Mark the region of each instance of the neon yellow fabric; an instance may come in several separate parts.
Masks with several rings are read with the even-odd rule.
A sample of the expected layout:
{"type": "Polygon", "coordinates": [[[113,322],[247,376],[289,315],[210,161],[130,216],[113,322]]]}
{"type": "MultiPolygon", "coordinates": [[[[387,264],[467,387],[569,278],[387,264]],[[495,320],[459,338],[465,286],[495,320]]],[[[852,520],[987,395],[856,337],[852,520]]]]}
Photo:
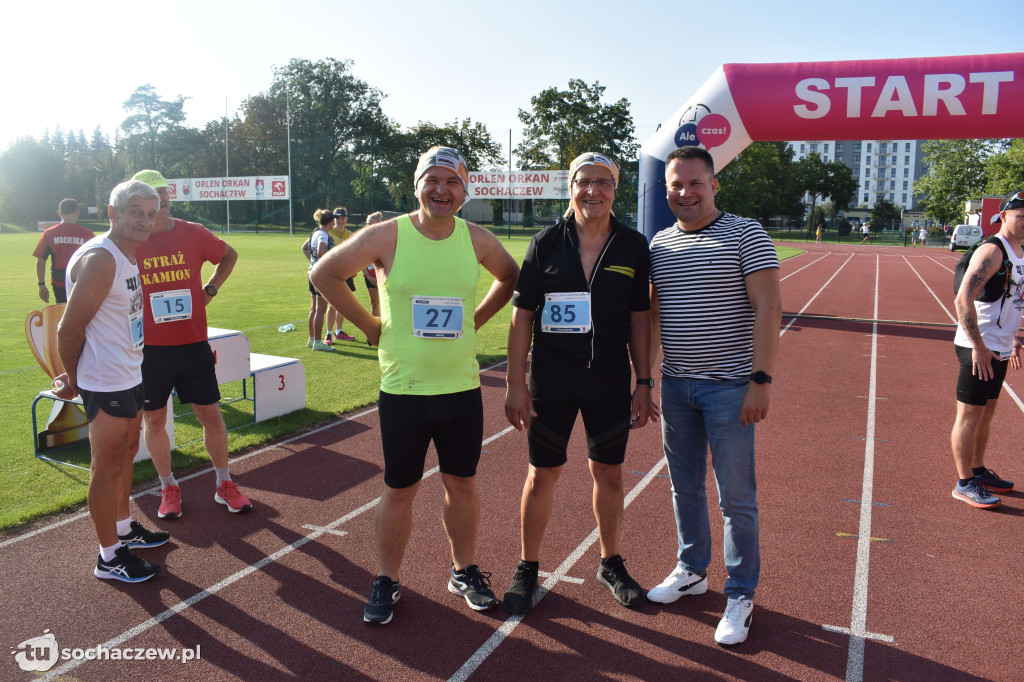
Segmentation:
{"type": "Polygon", "coordinates": [[[391,394],[438,395],[479,388],[479,368],[475,354],[474,316],[479,266],[466,222],[456,217],[454,233],[442,240],[432,240],[421,234],[408,216],[399,217],[395,260],[380,290],[382,333],[379,346],[379,360],[382,372],[381,390],[391,394]],[[420,338],[413,335],[412,298],[426,296],[463,298],[463,331],[461,339],[420,338]]]}

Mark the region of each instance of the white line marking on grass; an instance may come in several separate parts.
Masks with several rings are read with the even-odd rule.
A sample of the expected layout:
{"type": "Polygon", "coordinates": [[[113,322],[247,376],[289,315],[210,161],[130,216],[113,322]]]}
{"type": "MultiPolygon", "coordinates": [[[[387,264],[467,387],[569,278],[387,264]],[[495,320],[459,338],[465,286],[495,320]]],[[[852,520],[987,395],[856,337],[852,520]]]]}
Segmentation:
{"type": "MultiPolygon", "coordinates": [[[[231,459],[232,465],[257,455],[262,454],[301,439],[332,428],[375,412],[379,408],[375,405],[363,411],[345,418],[334,421],[311,431],[301,433],[285,440],[273,442],[257,450],[231,459]]],[[[89,516],[88,509],[83,511],[54,523],[42,526],[32,531],[8,539],[0,542],[0,548],[22,541],[89,516]]],[[[176,479],[180,482],[213,472],[214,468],[210,466],[176,479]]],[[[130,499],[136,499],[144,495],[160,494],[161,488],[159,484],[134,494],[130,499]]],[[[502,360],[480,370],[489,371],[506,364],[508,360],[502,360]]],[[[491,441],[484,441],[484,445],[491,441]]]]}
{"type": "MultiPolygon", "coordinates": [[[[110,648],[117,647],[186,609],[298,549],[325,534],[338,534],[337,527],[376,507],[382,498],[378,497],[336,520],[285,546],[275,552],[227,577],[215,584],[170,607],[164,611],[107,641],[97,645],[101,648],[110,648]]],[[[39,679],[49,682],[80,666],[85,660],[72,660],[50,671],[39,679]]],[[[486,439],[481,444],[485,445],[515,429],[510,426],[486,439]]],[[[423,475],[424,480],[439,471],[439,467],[435,466],[423,475]]],[[[376,406],[356,416],[376,410],[376,406]]]]}
{"type": "MultiPolygon", "coordinates": [[[[240,462],[257,455],[273,450],[282,446],[356,419],[360,418],[377,410],[376,406],[356,414],[327,424],[314,430],[302,433],[282,441],[275,442],[254,451],[230,460],[232,464],[240,462]]],[[[89,516],[88,509],[57,522],[36,529],[27,533],[0,542],[0,548],[22,541],[72,522],[89,516]]],[[[177,478],[178,482],[186,481],[208,473],[213,472],[213,467],[209,466],[185,476],[177,478]]],[[[158,484],[131,496],[131,501],[144,495],[159,494],[162,487],[158,484]]]]}
{"type": "MultiPolygon", "coordinates": [[[[850,261],[853,257],[851,254],[847,259],[807,302],[798,312],[797,315],[802,314],[829,284],[850,261]]],[[[793,317],[787,325],[780,331],[779,336],[781,337],[794,323],[799,318],[793,317]]]]}
{"type": "MultiPolygon", "coordinates": [[[[514,615],[509,617],[461,667],[449,678],[449,682],[462,682],[472,675],[486,659],[515,629],[523,619],[524,615],[514,615]]],[[[566,577],[567,573],[598,539],[598,528],[594,529],[537,589],[532,602],[534,607],[560,580],[574,580],[566,577]]],[[[663,458],[626,496],[623,505],[625,509],[649,484],[656,476],[659,471],[667,465],[667,460],[663,458]]]]}

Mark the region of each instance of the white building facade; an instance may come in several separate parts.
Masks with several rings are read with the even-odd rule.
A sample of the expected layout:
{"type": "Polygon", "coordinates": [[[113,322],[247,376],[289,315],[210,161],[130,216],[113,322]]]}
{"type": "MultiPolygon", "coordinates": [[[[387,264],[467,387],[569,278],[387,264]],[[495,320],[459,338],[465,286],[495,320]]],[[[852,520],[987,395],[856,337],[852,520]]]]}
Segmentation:
{"type": "Polygon", "coordinates": [[[817,140],[787,142],[787,146],[794,151],[794,160],[801,160],[814,151],[826,162],[839,161],[850,167],[859,184],[856,198],[850,203],[850,208],[870,210],[878,199],[886,199],[906,210],[917,210],[917,203],[913,190],[914,182],[925,173],[920,146],[923,140],[817,140]]]}

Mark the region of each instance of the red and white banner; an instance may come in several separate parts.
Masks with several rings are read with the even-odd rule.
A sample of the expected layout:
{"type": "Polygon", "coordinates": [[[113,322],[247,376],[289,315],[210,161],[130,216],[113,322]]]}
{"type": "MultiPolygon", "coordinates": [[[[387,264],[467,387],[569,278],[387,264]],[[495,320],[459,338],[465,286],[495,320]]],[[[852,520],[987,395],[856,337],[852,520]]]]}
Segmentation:
{"type": "Polygon", "coordinates": [[[569,199],[568,183],[569,175],[568,170],[547,170],[541,171],[489,172],[471,172],[469,176],[468,197],[472,199],[569,199]]]}
{"type": "Polygon", "coordinates": [[[663,201],[650,201],[645,194],[664,180],[664,158],[676,148],[688,145],[702,145],[710,151],[717,171],[725,166],[753,141],[979,139],[1024,137],[1024,53],[859,61],[761,64],[724,64],[640,147],[640,211],[644,231],[662,228],[674,220],[663,201]]]}
{"type": "Polygon", "coordinates": [[[644,145],[644,152],[661,160],[675,148],[689,144],[701,144],[710,150],[718,168],[723,167],[752,141],[895,139],[963,139],[1024,137],[1024,52],[990,55],[834,62],[724,65],[644,145]]]}
{"type": "Polygon", "coordinates": [[[249,176],[243,177],[182,178],[168,180],[171,201],[273,200],[290,198],[290,192],[288,176],[249,176]]]}

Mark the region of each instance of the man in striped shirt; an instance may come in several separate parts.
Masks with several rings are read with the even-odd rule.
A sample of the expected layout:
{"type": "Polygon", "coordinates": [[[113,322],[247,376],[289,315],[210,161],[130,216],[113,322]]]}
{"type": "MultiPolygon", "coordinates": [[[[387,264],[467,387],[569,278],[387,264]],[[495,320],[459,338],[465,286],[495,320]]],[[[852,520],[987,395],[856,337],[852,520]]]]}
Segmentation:
{"type": "Polygon", "coordinates": [[[757,222],[720,211],[714,204],[717,188],[712,157],[704,148],[689,146],[674,150],[666,159],[667,198],[677,223],[659,232],[651,242],[651,306],[654,343],[660,341],[664,354],[661,389],[663,442],[671,477],[678,538],[678,565],[662,583],[648,592],[649,600],[668,604],[685,595],[705,593],[711,556],[710,524],[705,485],[708,444],[724,518],[724,556],[728,576],[723,589],[728,601],[714,638],[723,647],[745,642],[752,617],[752,602],[760,571],[759,534],[754,455],[754,424],[766,418],[770,403],[771,375],[777,350],[781,311],[778,259],[770,238],[757,222]]]}

